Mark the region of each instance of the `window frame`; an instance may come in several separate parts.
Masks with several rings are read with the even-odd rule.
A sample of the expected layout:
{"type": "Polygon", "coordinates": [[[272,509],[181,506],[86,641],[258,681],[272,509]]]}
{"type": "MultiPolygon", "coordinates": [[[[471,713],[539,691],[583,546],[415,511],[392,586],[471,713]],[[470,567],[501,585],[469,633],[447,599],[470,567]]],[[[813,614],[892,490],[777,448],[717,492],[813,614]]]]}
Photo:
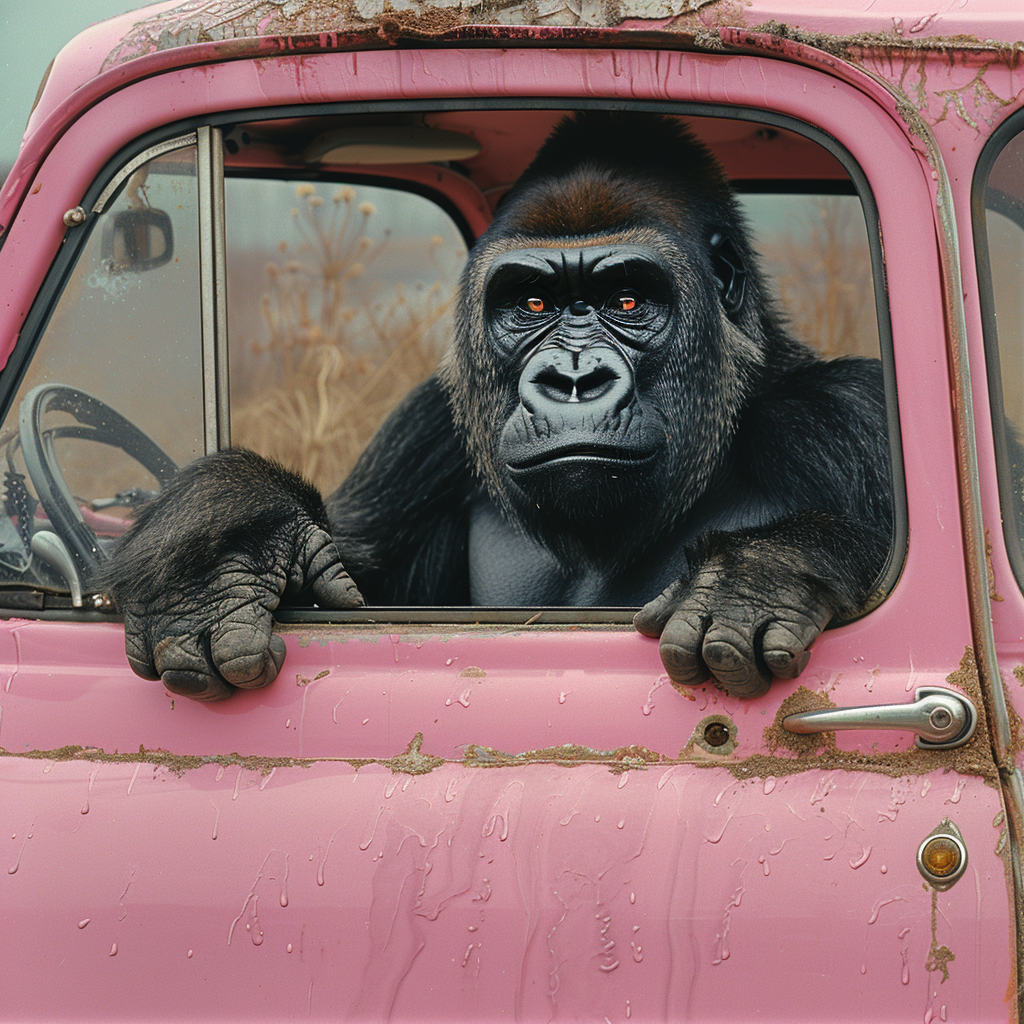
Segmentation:
{"type": "MultiPolygon", "coordinates": [[[[293,117],[484,110],[552,110],[625,109],[696,118],[706,117],[747,121],[791,131],[825,148],[843,167],[859,199],[867,233],[885,394],[894,500],[893,530],[888,558],[858,619],[874,609],[892,592],[903,569],[909,537],[909,519],[901,439],[892,330],[878,208],[869,181],[850,151],[832,134],[792,115],[753,107],[688,101],[637,100],[628,102],[600,97],[459,97],[349,101],[239,109],[177,121],[142,135],[111,158],[86,192],[82,205],[91,215],[114,196],[138,163],[165,150],[167,143],[185,138],[199,140],[199,194],[202,313],[201,340],[204,395],[204,430],[207,454],[230,445],[230,390],[229,386],[224,189],[224,130],[232,125],[293,117]]],[[[67,236],[32,305],[0,381],[0,420],[8,415],[10,405],[96,219],[88,214],[84,223],[67,236]]],[[[275,620],[289,623],[523,623],[531,609],[514,608],[386,607],[339,612],[316,609],[277,609],[275,620]]],[[[543,608],[530,621],[595,625],[631,622],[635,608],[543,608]]],[[[385,182],[383,177],[367,174],[364,180],[385,182]]],[[[53,616],[61,619],[71,613],[62,609],[53,616]]],[[[780,191],[793,192],[791,185],[784,184],[780,191]]]]}

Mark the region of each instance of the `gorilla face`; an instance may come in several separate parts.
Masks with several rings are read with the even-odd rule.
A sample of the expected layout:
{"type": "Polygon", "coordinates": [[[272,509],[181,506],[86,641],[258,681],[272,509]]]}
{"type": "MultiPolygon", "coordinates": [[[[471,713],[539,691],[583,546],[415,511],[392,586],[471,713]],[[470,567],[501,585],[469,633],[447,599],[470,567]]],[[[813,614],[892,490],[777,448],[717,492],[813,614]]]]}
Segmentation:
{"type": "Polygon", "coordinates": [[[553,174],[516,194],[474,252],[464,276],[458,318],[461,343],[453,348],[443,373],[455,416],[489,496],[507,517],[555,551],[584,551],[592,562],[623,561],[676,525],[723,467],[750,381],[764,360],[760,324],[748,301],[759,287],[717,220],[706,223],[695,205],[677,200],[669,207],[664,184],[619,179],[596,204],[605,219],[580,237],[565,234],[567,217],[551,213],[594,201],[604,186],[601,171],[575,168],[567,175],[553,174]],[[637,202],[644,191],[650,203],[637,202]]]}
{"type": "Polygon", "coordinates": [[[638,375],[646,373],[675,327],[671,270],[654,250],[636,245],[611,244],[575,247],[529,248],[507,252],[492,263],[485,287],[485,317],[495,352],[518,367],[518,402],[497,437],[496,462],[520,501],[560,517],[600,519],[633,498],[662,459],[667,435],[664,420],[650,396],[638,389],[638,375]]]}
{"type": "Polygon", "coordinates": [[[505,519],[562,555],[582,549],[592,563],[626,562],[675,527],[726,468],[739,420],[765,364],[769,333],[776,331],[736,204],[721,169],[703,148],[675,126],[655,120],[610,157],[606,136],[618,119],[605,116],[600,133],[588,127],[586,117],[562,124],[502,203],[488,232],[477,242],[463,274],[456,313],[456,339],[439,374],[476,475],[505,519]]]}

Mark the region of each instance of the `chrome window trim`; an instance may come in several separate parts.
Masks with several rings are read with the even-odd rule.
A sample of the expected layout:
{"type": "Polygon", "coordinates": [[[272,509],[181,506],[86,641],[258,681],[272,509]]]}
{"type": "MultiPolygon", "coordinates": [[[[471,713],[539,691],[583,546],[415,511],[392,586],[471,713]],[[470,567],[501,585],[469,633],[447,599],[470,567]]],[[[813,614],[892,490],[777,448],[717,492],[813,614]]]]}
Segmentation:
{"type": "Polygon", "coordinates": [[[121,168],[110,180],[97,199],[91,210],[93,214],[100,214],[106,205],[132,173],[148,161],[165,154],[197,143],[197,132],[193,131],[186,134],[154,145],[141,152],[121,168]]]}
{"type": "Polygon", "coordinates": [[[226,264],[223,134],[220,128],[203,125],[196,130],[199,215],[201,333],[205,451],[207,455],[230,447],[229,374],[226,264]]]}

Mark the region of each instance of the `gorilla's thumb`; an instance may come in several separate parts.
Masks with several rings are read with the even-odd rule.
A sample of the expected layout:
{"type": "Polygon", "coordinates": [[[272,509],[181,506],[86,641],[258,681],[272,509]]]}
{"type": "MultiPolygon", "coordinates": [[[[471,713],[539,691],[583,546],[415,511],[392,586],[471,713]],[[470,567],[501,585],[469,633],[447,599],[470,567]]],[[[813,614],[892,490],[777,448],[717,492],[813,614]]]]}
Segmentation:
{"type": "Polygon", "coordinates": [[[355,584],[342,565],[339,552],[332,538],[322,529],[314,528],[307,537],[300,556],[303,564],[305,582],[318,605],[325,608],[344,609],[359,607],[366,603],[355,584]]]}
{"type": "Polygon", "coordinates": [[[317,604],[321,607],[335,609],[348,609],[362,607],[365,603],[364,599],[353,580],[344,569],[339,560],[312,583],[310,589],[317,604]]]}

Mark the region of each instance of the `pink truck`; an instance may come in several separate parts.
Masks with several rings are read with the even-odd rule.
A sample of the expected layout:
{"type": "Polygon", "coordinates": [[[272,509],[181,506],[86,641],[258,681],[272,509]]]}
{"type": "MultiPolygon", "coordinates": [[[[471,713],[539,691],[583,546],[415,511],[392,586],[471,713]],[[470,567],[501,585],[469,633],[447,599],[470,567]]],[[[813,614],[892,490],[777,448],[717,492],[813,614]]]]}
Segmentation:
{"type": "Polygon", "coordinates": [[[57,55],[41,87],[18,160],[0,192],[0,441],[5,457],[0,553],[0,1012],[5,1018],[627,1021],[999,1021],[1018,1020],[1024,812],[1024,503],[1016,461],[1024,404],[1024,16],[1018,0],[815,2],[808,0],[622,0],[618,3],[211,3],[169,0],[91,27],[57,55]],[[632,628],[633,607],[282,607],[274,626],[288,653],[275,682],[211,705],[187,700],[131,673],[120,615],[89,577],[140,506],[195,457],[236,444],[279,458],[329,490],[396,402],[443,358],[465,256],[556,123],[580,109],[659,114],[686,125],[725,168],[790,331],[826,357],[869,356],[883,365],[895,510],[887,565],[862,613],[824,631],[802,673],[744,701],[713,686],[673,687],[653,641],[632,628]]]}

